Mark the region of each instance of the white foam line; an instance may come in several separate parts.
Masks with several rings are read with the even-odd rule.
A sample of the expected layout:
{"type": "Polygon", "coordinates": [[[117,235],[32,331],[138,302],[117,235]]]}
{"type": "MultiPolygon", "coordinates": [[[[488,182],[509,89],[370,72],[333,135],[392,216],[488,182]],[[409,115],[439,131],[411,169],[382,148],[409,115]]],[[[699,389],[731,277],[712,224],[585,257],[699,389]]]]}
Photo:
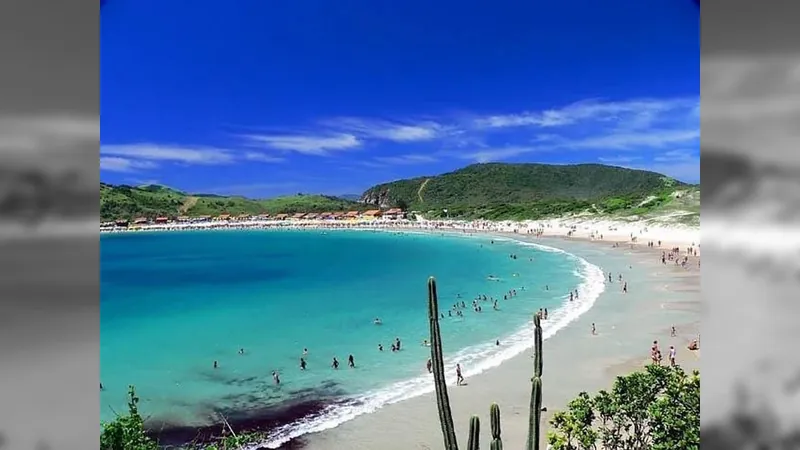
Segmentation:
{"type": "MultiPolygon", "coordinates": [[[[386,405],[392,404],[435,391],[431,375],[427,374],[415,378],[394,383],[386,388],[366,393],[342,404],[328,407],[319,414],[311,417],[304,418],[273,431],[266,442],[252,444],[245,449],[252,450],[262,447],[275,448],[297,437],[334,428],[361,415],[374,412],[386,405]]],[[[579,262],[582,270],[577,274],[584,279],[578,289],[579,299],[571,302],[567,301],[559,308],[551,313],[547,321],[543,322],[543,340],[553,336],[590,309],[605,289],[605,275],[601,269],[582,258],[561,249],[534,243],[518,241],[512,239],[492,237],[494,240],[513,241],[525,246],[533,247],[541,251],[563,254],[579,262]]],[[[446,378],[447,385],[454,385],[456,381],[455,372],[455,364],[460,363],[464,369],[464,376],[473,376],[495,367],[531,348],[534,342],[534,331],[531,320],[523,328],[503,339],[504,346],[498,348],[493,342],[468,347],[445,359],[445,371],[451,375],[446,378]]]]}

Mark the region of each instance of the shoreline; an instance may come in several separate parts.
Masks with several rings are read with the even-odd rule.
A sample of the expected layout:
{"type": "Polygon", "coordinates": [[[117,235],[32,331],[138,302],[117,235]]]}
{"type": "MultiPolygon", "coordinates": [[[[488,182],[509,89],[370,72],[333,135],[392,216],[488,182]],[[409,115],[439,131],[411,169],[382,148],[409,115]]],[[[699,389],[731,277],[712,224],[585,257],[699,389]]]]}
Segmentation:
{"type": "MultiPolygon", "coordinates": [[[[304,224],[300,226],[296,223],[275,225],[251,224],[244,226],[233,226],[221,225],[210,229],[217,230],[247,229],[350,229],[395,232],[417,232],[427,234],[479,234],[486,238],[512,239],[522,244],[536,244],[557,248],[595,265],[583,255],[570,249],[565,249],[563,245],[589,245],[628,244],[614,249],[637,253],[633,259],[646,255],[651,258],[660,254],[661,248],[649,248],[643,243],[638,243],[624,236],[620,230],[603,233],[602,239],[596,235],[597,229],[586,225],[578,227],[571,223],[566,226],[554,227],[551,222],[548,227],[542,227],[541,237],[528,233],[519,233],[520,223],[479,223],[463,223],[450,221],[431,223],[377,223],[373,222],[354,224],[304,224]]],[[[361,414],[327,430],[311,432],[289,440],[278,446],[253,445],[249,449],[266,448],[306,448],[313,449],[331,448],[324,444],[317,446],[317,442],[325,442],[332,436],[337,436],[340,428],[349,429],[369,416],[384,415],[382,412],[410,402],[417,403],[433,394],[424,393],[411,398],[379,407],[376,411],[361,414]]],[[[240,426],[244,430],[257,430],[261,428],[274,428],[276,414],[265,413],[263,421],[256,416],[243,417],[240,426]]],[[[518,365],[520,360],[529,365],[528,359],[524,355],[531,353],[529,349],[504,360],[498,365],[488,368],[477,374],[469,377],[480,379],[499,371],[512,362],[518,365]]],[[[589,307],[566,325],[559,333],[575,328],[575,323],[584,321],[583,317],[591,312],[605,295],[603,291],[589,307]]],[[[636,364],[634,360],[616,361],[610,371],[615,374],[622,368],[629,368],[636,364]]],[[[662,240],[662,245],[687,246],[697,243],[688,239],[684,242],[662,240]]],[[[185,231],[185,229],[163,229],[163,227],[152,227],[144,231],[185,231]]],[[[191,430],[175,430],[183,434],[191,430]]],[[[685,328],[691,328],[695,324],[686,324],[685,328]]],[[[690,266],[685,272],[693,271],[690,266]]],[[[209,229],[205,227],[196,227],[200,229],[209,229]]],[[[656,231],[650,226],[650,232],[656,231]]],[[[623,233],[631,233],[626,229],[623,233]]],[[[554,339],[547,339],[548,343],[554,339]]]]}
{"type": "Polygon", "coordinates": [[[594,217],[568,217],[562,218],[522,221],[495,221],[427,220],[421,221],[399,220],[332,221],[320,220],[281,220],[222,221],[185,224],[151,224],[128,228],[100,229],[100,234],[122,234],[146,232],[217,231],[288,229],[292,230],[313,229],[335,230],[342,229],[373,229],[394,231],[447,232],[459,232],[478,233],[490,235],[494,233],[512,233],[523,237],[537,232],[543,237],[569,237],[604,242],[624,242],[628,244],[641,245],[648,241],[661,242],[660,248],[667,249],[678,247],[684,249],[688,247],[699,247],[701,238],[699,227],[671,224],[654,224],[651,219],[635,222],[626,222],[594,217]]]}

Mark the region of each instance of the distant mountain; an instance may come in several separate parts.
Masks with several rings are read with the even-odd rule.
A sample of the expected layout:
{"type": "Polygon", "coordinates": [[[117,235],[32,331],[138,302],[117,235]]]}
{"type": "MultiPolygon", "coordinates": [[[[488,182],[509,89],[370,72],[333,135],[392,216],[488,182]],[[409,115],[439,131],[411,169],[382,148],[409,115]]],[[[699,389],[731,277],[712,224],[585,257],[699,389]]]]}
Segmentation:
{"type": "Polygon", "coordinates": [[[100,183],[100,215],[102,221],[121,219],[131,219],[142,216],[152,218],[161,216],[172,217],[183,215],[194,216],[229,214],[235,215],[246,214],[313,212],[330,212],[350,210],[363,210],[367,207],[360,203],[332,196],[314,195],[298,195],[259,200],[236,196],[223,196],[211,194],[191,194],[163,186],[151,185],[137,187],[100,183]]]}
{"type": "MultiPolygon", "coordinates": [[[[618,212],[626,210],[632,213],[645,213],[681,197],[680,190],[698,190],[698,188],[658,173],[597,164],[562,165],[486,163],[473,165],[445,174],[401,180],[374,186],[362,194],[360,203],[385,207],[401,207],[437,215],[502,219],[534,218],[587,211],[602,213],[618,212]]],[[[697,208],[699,213],[699,197],[697,208]]]]}

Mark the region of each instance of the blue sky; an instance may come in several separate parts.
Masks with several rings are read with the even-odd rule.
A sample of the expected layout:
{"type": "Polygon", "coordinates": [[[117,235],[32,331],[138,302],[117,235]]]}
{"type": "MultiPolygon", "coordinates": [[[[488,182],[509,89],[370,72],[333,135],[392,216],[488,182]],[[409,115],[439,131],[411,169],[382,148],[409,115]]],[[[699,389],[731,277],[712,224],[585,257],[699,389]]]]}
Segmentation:
{"type": "Polygon", "coordinates": [[[490,161],[564,163],[597,162],[654,170],[688,181],[699,181],[699,98],[700,86],[699,11],[690,0],[438,1],[226,1],[107,0],[101,14],[101,181],[139,185],[154,182],[189,191],[264,197],[296,193],[356,194],[378,182],[450,171],[472,163],[490,161]]]}

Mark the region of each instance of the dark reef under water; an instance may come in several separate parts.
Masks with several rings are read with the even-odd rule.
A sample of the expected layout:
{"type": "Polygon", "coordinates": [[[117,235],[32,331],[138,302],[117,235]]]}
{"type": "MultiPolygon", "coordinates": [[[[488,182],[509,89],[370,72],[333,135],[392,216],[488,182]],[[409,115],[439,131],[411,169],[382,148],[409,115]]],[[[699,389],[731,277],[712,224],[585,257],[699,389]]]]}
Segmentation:
{"type": "MultiPolygon", "coordinates": [[[[216,418],[213,423],[202,425],[187,424],[176,421],[152,419],[148,420],[148,433],[164,448],[181,448],[191,444],[209,444],[228,434],[227,427],[222,419],[222,416],[237,434],[255,433],[267,433],[303,419],[312,419],[319,416],[331,407],[347,404],[353,405],[332,382],[319,389],[298,391],[292,393],[291,399],[278,404],[264,405],[253,396],[241,396],[235,399],[227,398],[225,404],[236,405],[229,407],[221,407],[209,404],[198,405],[198,409],[204,411],[206,416],[216,418]]],[[[284,450],[297,450],[303,448],[304,444],[303,436],[289,440],[278,448],[284,450]]]]}

